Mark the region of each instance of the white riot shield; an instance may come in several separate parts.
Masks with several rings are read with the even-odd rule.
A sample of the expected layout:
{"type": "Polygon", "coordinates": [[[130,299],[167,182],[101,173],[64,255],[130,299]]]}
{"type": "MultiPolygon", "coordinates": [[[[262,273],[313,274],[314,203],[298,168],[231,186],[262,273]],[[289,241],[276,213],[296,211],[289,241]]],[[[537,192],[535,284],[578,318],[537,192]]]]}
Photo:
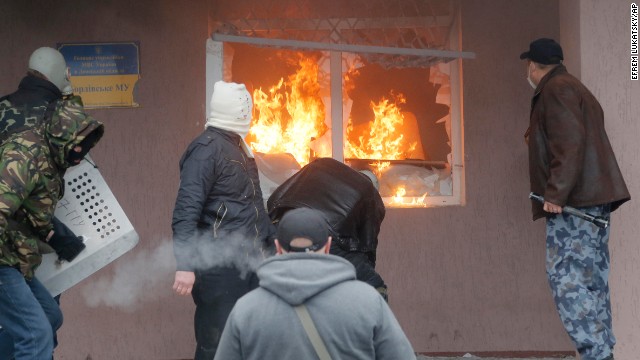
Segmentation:
{"type": "Polygon", "coordinates": [[[54,215],[66,225],[78,236],[82,236],[86,247],[72,262],[59,262],[56,254],[45,254],[42,263],[36,272],[36,276],[50,292],[54,297],[93,274],[133,248],[138,243],[139,237],[96,167],[84,159],[80,164],[69,169],[64,177],[65,183],[65,190],[64,197],[59,201],[54,215]]]}

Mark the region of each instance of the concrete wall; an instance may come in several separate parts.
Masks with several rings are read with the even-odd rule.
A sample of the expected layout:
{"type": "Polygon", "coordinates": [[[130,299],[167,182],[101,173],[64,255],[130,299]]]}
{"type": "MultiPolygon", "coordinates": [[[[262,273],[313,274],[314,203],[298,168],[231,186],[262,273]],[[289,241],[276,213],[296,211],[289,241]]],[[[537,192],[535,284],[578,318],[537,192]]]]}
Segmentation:
{"type": "Polygon", "coordinates": [[[557,1],[477,1],[462,1],[463,50],[476,52],[476,59],[464,61],[464,118],[465,140],[466,206],[428,209],[390,209],[384,223],[380,248],[380,270],[390,284],[390,303],[408,334],[416,350],[423,352],[450,351],[552,351],[571,350],[571,345],[557,317],[546,282],[544,266],[544,223],[532,223],[528,195],[527,151],[523,138],[527,125],[532,90],[526,80],[526,66],[518,57],[533,39],[544,36],[557,38],[559,34],[557,1]]]}
{"type": "Polygon", "coordinates": [[[580,46],[582,39],[581,32],[580,0],[567,0],[559,2],[560,28],[560,36],[558,40],[563,48],[563,52],[565,56],[563,63],[571,73],[579,79],[581,76],[581,59],[580,46]]]}
{"type": "Polygon", "coordinates": [[[178,184],[177,164],[186,145],[203,127],[204,113],[205,41],[207,37],[207,6],[205,1],[108,0],[104,1],[3,1],[0,13],[0,56],[2,67],[0,74],[0,93],[5,94],[14,90],[25,73],[29,54],[40,46],[55,46],[59,42],[89,42],[140,41],[140,56],[142,77],[138,84],[136,101],[141,104],[141,108],[91,110],[91,115],[105,123],[105,135],[92,154],[101,172],[140,236],[140,242],[135,249],[62,296],[65,323],[59,335],[60,345],[56,353],[56,359],[84,360],[89,355],[94,359],[176,359],[189,357],[195,345],[192,332],[193,307],[191,298],[173,296],[171,289],[175,267],[170,257],[163,268],[151,260],[163,258],[170,235],[171,214],[178,184]],[[87,298],[92,298],[96,307],[89,306],[87,298]],[[126,296],[133,296],[137,301],[128,301],[126,296]]]}
{"type": "Polygon", "coordinates": [[[640,267],[637,262],[640,257],[640,244],[637,240],[640,227],[638,220],[640,209],[638,198],[640,191],[640,166],[637,160],[640,125],[638,121],[640,113],[640,81],[630,81],[630,1],[619,0],[603,2],[594,0],[582,0],[579,7],[582,80],[592,91],[600,101],[606,116],[606,128],[632,197],[632,201],[622,206],[612,217],[612,224],[610,248],[611,254],[611,283],[614,330],[618,343],[615,354],[617,360],[638,359],[640,352],[640,315],[637,305],[640,301],[640,267]]]}
{"type": "MultiPolygon", "coordinates": [[[[390,209],[383,225],[379,255],[379,270],[390,286],[390,304],[418,352],[553,350],[573,349],[557,318],[544,275],[544,223],[530,221],[526,151],[522,136],[527,126],[531,90],[526,81],[525,65],[517,58],[533,38],[561,36],[558,0],[466,0],[462,2],[463,50],[476,52],[478,58],[464,61],[466,206],[428,209],[390,209]]],[[[141,237],[136,249],[63,295],[62,304],[66,319],[55,358],[66,359],[177,359],[190,358],[194,347],[192,321],[194,307],[190,298],[175,297],[171,291],[173,264],[170,255],[170,219],[178,183],[177,163],[187,143],[203,128],[205,102],[205,40],[207,36],[207,1],[135,1],[113,0],[93,3],[70,0],[59,2],[7,2],[0,14],[0,57],[4,71],[0,72],[0,94],[12,92],[23,75],[30,52],[42,45],[54,46],[58,42],[139,41],[142,74],[137,93],[138,109],[109,109],[89,111],[106,125],[106,136],[91,154],[141,237]],[[123,287],[135,302],[118,295],[123,287]]],[[[602,100],[607,114],[611,114],[608,129],[633,193],[639,186],[633,175],[633,154],[638,127],[633,121],[639,110],[630,100],[638,97],[638,87],[627,80],[627,53],[620,54],[629,38],[622,27],[628,13],[622,0],[613,7],[588,0],[582,7],[581,34],[590,34],[596,41],[581,37],[582,77],[602,100]],[[601,54],[604,43],[611,53],[601,54]]],[[[631,355],[638,321],[633,305],[638,299],[635,258],[639,249],[631,240],[637,228],[630,225],[639,208],[631,202],[615,214],[612,237],[614,264],[613,285],[616,322],[621,352],[631,355]]]]}

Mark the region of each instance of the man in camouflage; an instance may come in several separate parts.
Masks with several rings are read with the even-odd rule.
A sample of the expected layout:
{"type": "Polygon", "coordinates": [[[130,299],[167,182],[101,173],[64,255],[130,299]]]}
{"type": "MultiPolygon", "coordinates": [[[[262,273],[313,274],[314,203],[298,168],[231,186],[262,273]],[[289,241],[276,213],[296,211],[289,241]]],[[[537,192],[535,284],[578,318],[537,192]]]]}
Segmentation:
{"type": "Polygon", "coordinates": [[[609,266],[609,254],[608,247],[610,228],[602,228],[575,216],[563,213],[563,207],[568,205],[593,215],[608,218],[611,212],[630,199],[629,193],[605,130],[603,110],[594,95],[577,79],[568,73],[562,62],[563,58],[562,48],[554,40],[542,38],[532,42],[528,51],[519,57],[527,60],[527,77],[531,86],[535,88],[531,104],[530,121],[525,137],[529,150],[529,167],[531,191],[543,195],[545,203],[532,202],[533,219],[546,218],[546,267],[548,279],[558,312],[565,328],[575,345],[582,360],[613,360],[613,349],[616,342],[612,328],[610,298],[608,282],[609,266]]]}
{"type": "MultiPolygon", "coordinates": [[[[71,91],[71,87],[67,77],[67,68],[63,57],[56,49],[44,47],[34,51],[29,60],[29,69],[27,74],[21,81],[16,91],[0,99],[0,103],[4,103],[6,107],[13,107],[24,109],[25,116],[2,116],[0,123],[0,145],[12,136],[38,124],[41,118],[48,112],[52,112],[57,101],[68,95],[71,91]]],[[[47,250],[56,252],[60,260],[71,261],[85,248],[84,244],[64,223],[53,217],[54,232],[49,241],[52,249],[47,250]]]]}
{"type": "MultiPolygon", "coordinates": [[[[52,219],[55,208],[63,193],[63,177],[65,169],[78,163],[103,135],[103,125],[85,113],[80,97],[71,97],[65,100],[55,99],[49,106],[46,102],[27,107],[28,102],[5,98],[0,101],[0,124],[11,130],[2,132],[9,135],[0,144],[0,309],[0,327],[0,352],[3,357],[19,359],[47,359],[53,357],[53,334],[62,323],[62,315],[58,305],[34,275],[35,270],[42,260],[41,249],[49,239],[53,228],[52,219]]],[[[67,77],[47,76],[60,92],[69,85],[67,77]]],[[[63,57],[53,49],[44,48],[45,55],[49,54],[66,68],[63,57]]],[[[41,54],[40,48],[33,55],[41,54]]]]}

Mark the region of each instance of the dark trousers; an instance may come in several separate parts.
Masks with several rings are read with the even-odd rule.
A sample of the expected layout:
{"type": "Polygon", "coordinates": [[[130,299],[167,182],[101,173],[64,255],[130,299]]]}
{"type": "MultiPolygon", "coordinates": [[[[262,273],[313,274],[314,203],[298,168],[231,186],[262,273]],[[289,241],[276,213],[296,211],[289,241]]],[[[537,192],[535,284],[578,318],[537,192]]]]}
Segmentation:
{"type": "Polygon", "coordinates": [[[258,280],[255,274],[251,272],[243,275],[235,268],[218,268],[196,273],[196,279],[193,290],[192,295],[196,308],[194,319],[195,334],[197,345],[194,360],[212,360],[216,352],[224,326],[231,311],[237,300],[245,294],[258,286],[258,280]]]}
{"type": "Polygon", "coordinates": [[[348,251],[343,249],[336,244],[331,244],[330,253],[344,258],[354,265],[356,272],[356,276],[358,280],[365,282],[376,288],[387,301],[387,286],[381,276],[375,271],[375,257],[372,253],[368,253],[355,251],[348,251]]]}

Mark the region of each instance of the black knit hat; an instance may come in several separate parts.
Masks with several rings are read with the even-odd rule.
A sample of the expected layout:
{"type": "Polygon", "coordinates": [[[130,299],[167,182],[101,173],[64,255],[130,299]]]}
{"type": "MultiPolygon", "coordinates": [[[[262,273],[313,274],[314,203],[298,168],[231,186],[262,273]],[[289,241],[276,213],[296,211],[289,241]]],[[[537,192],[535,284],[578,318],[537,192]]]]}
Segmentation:
{"type": "Polygon", "coordinates": [[[529,51],[524,52],[520,55],[520,59],[528,59],[534,62],[547,65],[550,64],[560,64],[563,59],[563,52],[561,46],[557,42],[552,39],[544,38],[540,38],[530,43],[529,51]]]}
{"type": "Polygon", "coordinates": [[[327,242],[329,234],[329,226],[321,212],[308,208],[297,208],[289,211],[283,216],[279,223],[276,235],[276,238],[284,250],[288,252],[313,252],[323,247],[327,242]],[[292,246],[291,243],[295,238],[302,238],[307,239],[312,242],[309,246],[303,247],[292,246]]]}

